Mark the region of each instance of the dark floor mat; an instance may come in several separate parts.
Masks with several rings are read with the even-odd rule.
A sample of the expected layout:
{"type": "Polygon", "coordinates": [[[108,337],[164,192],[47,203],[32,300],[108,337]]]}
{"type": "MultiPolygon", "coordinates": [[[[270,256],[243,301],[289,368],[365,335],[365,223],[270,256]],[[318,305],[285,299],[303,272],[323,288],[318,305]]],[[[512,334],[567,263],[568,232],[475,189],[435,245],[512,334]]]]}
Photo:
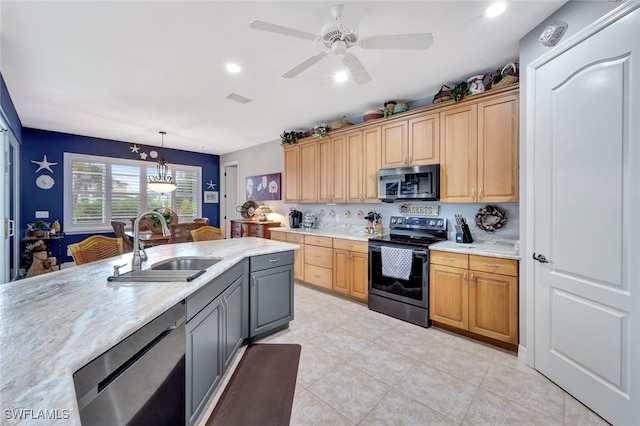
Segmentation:
{"type": "Polygon", "coordinates": [[[288,425],[290,420],[301,348],[299,344],[250,344],[246,350],[217,404],[206,425],[250,426],[255,425],[288,425]]]}

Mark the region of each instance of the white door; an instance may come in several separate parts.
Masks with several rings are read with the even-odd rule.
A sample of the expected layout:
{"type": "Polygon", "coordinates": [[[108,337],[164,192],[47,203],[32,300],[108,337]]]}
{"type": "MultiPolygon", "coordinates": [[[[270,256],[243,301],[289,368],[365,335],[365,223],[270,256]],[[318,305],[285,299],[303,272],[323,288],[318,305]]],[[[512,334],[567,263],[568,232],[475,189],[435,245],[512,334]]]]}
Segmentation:
{"type": "Polygon", "coordinates": [[[221,223],[225,232],[225,238],[231,238],[230,231],[230,220],[238,218],[238,214],[236,209],[237,205],[237,194],[238,190],[237,179],[237,163],[232,163],[223,165],[224,174],[223,179],[224,192],[223,196],[224,204],[223,216],[221,223]]]}
{"type": "Polygon", "coordinates": [[[533,105],[534,155],[534,247],[536,256],[543,255],[548,263],[534,262],[535,290],[535,368],[607,420],[617,425],[640,424],[640,110],[640,11],[635,1],[628,13],[610,25],[604,25],[561,54],[543,63],[534,63],[531,75],[533,105]]]}

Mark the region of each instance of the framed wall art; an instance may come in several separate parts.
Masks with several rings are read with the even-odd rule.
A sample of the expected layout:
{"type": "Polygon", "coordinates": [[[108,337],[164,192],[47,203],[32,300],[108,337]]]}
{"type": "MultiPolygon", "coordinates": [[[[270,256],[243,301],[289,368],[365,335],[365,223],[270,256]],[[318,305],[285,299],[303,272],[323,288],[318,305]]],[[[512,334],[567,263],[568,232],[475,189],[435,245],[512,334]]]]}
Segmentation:
{"type": "Polygon", "coordinates": [[[272,173],[274,174],[269,174],[254,176],[250,176],[246,178],[246,199],[249,200],[261,201],[270,200],[281,200],[281,173],[272,173]]]}
{"type": "Polygon", "coordinates": [[[204,195],[203,199],[204,203],[218,203],[219,201],[219,192],[217,191],[204,191],[204,195]]]}

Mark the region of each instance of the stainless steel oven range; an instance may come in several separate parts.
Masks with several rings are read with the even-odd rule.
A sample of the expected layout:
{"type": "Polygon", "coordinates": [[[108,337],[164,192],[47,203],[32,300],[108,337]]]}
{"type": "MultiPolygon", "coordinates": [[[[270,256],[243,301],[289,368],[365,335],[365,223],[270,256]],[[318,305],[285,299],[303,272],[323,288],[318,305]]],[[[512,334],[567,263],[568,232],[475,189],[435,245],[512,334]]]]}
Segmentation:
{"type": "Polygon", "coordinates": [[[390,218],[390,234],[379,238],[369,240],[369,255],[368,304],[369,309],[428,328],[431,324],[429,317],[429,245],[447,239],[447,219],[426,217],[399,217],[395,216],[390,218]]]}

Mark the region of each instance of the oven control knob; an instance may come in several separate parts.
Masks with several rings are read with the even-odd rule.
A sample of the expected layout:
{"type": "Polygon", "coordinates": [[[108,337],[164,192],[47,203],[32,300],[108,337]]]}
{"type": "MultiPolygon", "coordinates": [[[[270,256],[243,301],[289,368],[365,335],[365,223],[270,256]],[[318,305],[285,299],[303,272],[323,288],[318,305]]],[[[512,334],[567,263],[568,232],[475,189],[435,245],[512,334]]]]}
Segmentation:
{"type": "Polygon", "coordinates": [[[435,224],[435,221],[433,220],[431,220],[429,224],[432,226],[436,225],[435,224]]]}
{"type": "Polygon", "coordinates": [[[443,221],[441,220],[437,222],[438,226],[441,226],[439,227],[443,226],[443,221]]]}
{"type": "Polygon", "coordinates": [[[403,223],[403,219],[401,218],[398,219],[398,224],[402,224],[403,223]]]}

